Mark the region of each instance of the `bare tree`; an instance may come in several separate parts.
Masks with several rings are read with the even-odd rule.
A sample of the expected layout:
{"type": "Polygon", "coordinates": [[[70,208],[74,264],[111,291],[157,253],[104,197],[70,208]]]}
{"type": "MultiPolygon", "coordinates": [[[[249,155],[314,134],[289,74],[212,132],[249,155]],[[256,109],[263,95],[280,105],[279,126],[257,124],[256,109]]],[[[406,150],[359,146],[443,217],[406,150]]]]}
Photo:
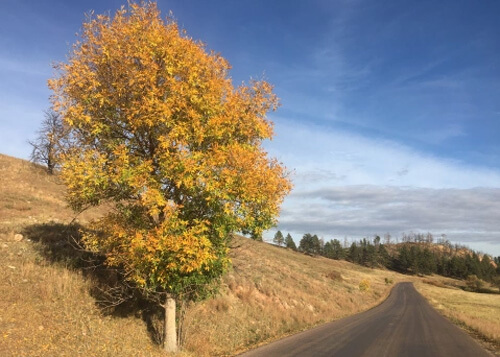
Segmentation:
{"type": "Polygon", "coordinates": [[[58,165],[57,155],[60,150],[63,136],[63,124],[60,115],[51,109],[45,110],[45,117],[42,123],[41,128],[37,131],[37,135],[36,139],[32,141],[30,139],[28,142],[33,148],[30,158],[32,162],[45,165],[49,174],[53,174],[58,165]]]}
{"type": "Polygon", "coordinates": [[[428,232],[426,236],[426,242],[429,246],[430,245],[434,242],[434,238],[432,234],[432,233],[428,232]]]}
{"type": "Polygon", "coordinates": [[[388,231],[384,236],[385,244],[388,245],[391,243],[391,235],[388,231]]]}

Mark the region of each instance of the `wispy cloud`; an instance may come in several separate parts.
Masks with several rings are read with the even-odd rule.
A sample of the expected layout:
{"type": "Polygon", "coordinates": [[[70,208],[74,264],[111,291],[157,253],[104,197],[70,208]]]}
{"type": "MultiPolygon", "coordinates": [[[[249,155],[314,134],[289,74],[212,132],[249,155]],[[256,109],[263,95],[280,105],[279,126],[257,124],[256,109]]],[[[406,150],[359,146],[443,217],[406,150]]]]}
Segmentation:
{"type": "Polygon", "coordinates": [[[307,125],[277,117],[273,117],[276,124],[276,138],[268,144],[269,151],[296,170],[295,179],[297,187],[311,185],[311,175],[319,178],[313,184],[317,186],[326,187],[342,185],[354,185],[401,186],[435,188],[449,188],[500,187],[500,172],[494,169],[473,165],[457,160],[430,155],[390,140],[377,138],[368,138],[358,134],[317,125],[307,125]]]}

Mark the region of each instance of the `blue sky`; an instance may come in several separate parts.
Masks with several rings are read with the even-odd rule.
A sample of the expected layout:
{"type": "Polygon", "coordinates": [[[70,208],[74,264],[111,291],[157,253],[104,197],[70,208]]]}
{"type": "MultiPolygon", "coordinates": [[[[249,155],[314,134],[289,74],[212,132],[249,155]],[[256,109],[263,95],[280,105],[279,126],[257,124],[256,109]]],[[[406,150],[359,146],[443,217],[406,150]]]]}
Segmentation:
{"type": "MultiPolygon", "coordinates": [[[[390,232],[394,237],[406,232],[430,231],[437,235],[446,234],[449,240],[500,256],[500,100],[500,25],[498,21],[500,2],[494,0],[474,1],[379,1],[357,0],[331,1],[178,1],[158,1],[164,16],[170,11],[189,35],[206,43],[208,48],[221,53],[234,66],[231,74],[235,82],[264,77],[273,84],[282,104],[278,111],[269,115],[275,123],[276,138],[265,146],[291,169],[295,188],[284,204],[278,228],[293,235],[297,242],[304,233],[315,233],[325,238],[357,238],[390,232]]],[[[8,0],[0,2],[0,45],[3,50],[0,54],[0,153],[27,159],[30,149],[25,140],[32,138],[49,104],[46,82],[52,75],[51,62],[64,60],[88,10],[101,13],[119,8],[126,1],[47,1],[8,0]]]]}

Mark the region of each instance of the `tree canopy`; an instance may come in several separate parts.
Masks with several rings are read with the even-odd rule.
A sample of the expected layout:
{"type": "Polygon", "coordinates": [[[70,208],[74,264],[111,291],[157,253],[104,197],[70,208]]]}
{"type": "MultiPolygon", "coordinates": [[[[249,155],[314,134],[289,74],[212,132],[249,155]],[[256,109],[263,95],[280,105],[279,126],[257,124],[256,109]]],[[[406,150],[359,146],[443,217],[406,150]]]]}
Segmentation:
{"type": "Polygon", "coordinates": [[[319,239],[316,235],[312,235],[309,233],[305,233],[303,237],[299,243],[299,250],[300,250],[308,254],[314,255],[318,255],[321,251],[321,247],[319,239]]]}
{"type": "Polygon", "coordinates": [[[231,233],[238,231],[260,240],[262,232],[273,225],[283,199],[291,187],[286,169],[262,149],[261,142],[273,136],[272,123],[265,117],[268,112],[277,108],[278,102],[270,84],[262,80],[234,86],[229,75],[230,64],[218,54],[206,50],[205,45],[188,37],[172,19],[162,20],[155,2],[132,3],[118,10],[114,16],[100,15],[90,17],[69,54],[67,62],[56,65],[58,75],[49,81],[54,109],[60,114],[67,131],[69,144],[61,155],[62,176],[67,186],[67,198],[75,211],[111,201],[115,210],[93,224],[93,229],[84,232],[83,240],[88,248],[105,255],[107,264],[123,268],[128,279],[147,291],[180,294],[195,286],[201,286],[220,275],[227,265],[227,241],[231,233]]]}

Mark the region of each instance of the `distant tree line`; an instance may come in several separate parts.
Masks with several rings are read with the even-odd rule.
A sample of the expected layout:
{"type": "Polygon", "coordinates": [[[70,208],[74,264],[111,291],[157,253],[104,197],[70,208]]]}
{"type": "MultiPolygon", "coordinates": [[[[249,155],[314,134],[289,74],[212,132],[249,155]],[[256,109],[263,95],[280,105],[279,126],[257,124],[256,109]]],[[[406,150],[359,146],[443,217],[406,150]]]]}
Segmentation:
{"type": "Polygon", "coordinates": [[[478,253],[457,244],[453,245],[447,240],[444,234],[436,241],[431,233],[424,234],[418,233],[402,234],[401,243],[391,243],[391,237],[388,233],[384,237],[385,245],[377,234],[372,240],[366,238],[352,242],[350,246],[344,245],[337,239],[332,239],[325,243],[323,239],[309,233],[304,234],[297,247],[289,233],[285,239],[282,232],[278,231],[273,239],[274,243],[313,256],[323,256],[330,259],[343,260],[368,267],[383,267],[407,274],[427,275],[434,274],[461,279],[468,279],[472,277],[493,283],[497,285],[500,283],[500,257],[492,258],[486,254],[481,257],[478,253]]]}

